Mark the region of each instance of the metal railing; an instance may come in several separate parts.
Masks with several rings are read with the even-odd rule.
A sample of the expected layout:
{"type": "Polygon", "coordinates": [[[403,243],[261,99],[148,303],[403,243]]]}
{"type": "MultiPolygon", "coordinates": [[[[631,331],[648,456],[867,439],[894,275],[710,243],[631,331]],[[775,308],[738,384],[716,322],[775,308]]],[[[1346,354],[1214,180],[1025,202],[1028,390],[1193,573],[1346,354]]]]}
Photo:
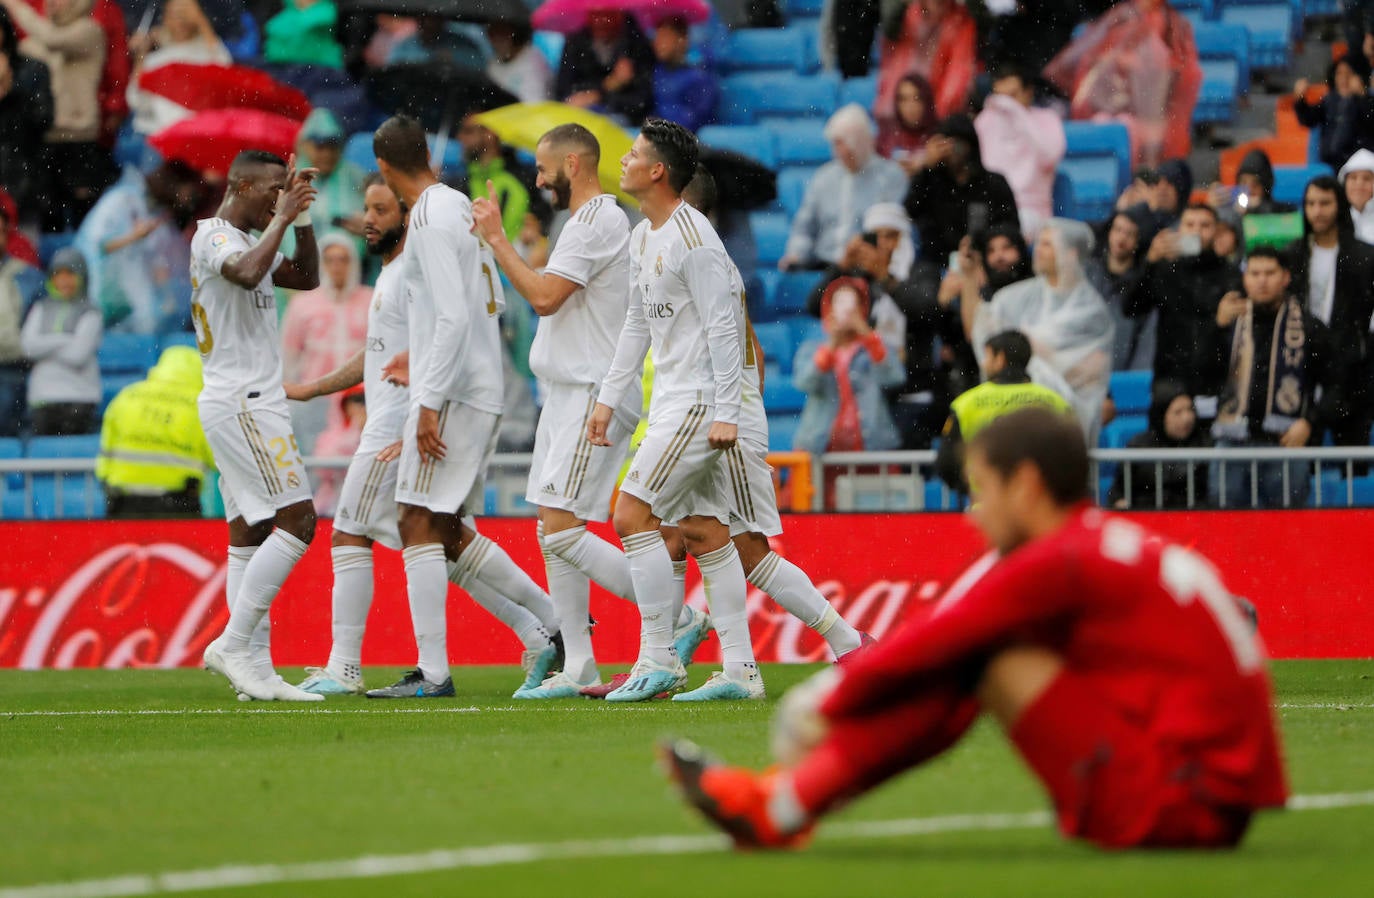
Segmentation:
{"type": "MultiPolygon", "coordinates": [[[[1294,477],[1309,476],[1308,507],[1358,507],[1374,505],[1374,473],[1360,474],[1359,465],[1374,465],[1374,447],[1319,447],[1296,449],[1255,447],[1195,449],[1098,449],[1091,452],[1091,473],[1095,499],[1103,505],[1118,467],[1127,504],[1134,508],[1164,508],[1165,465],[1187,463],[1184,508],[1260,508],[1260,465],[1283,462],[1280,478],[1285,503],[1294,477]],[[1249,496],[1227,496],[1226,471],[1238,465],[1249,469],[1249,496]],[[1197,465],[1206,465],[1219,503],[1197,481],[1197,465]],[[1141,465],[1152,468],[1153,490],[1140,485],[1138,470],[1141,465]],[[1140,491],[1148,492],[1149,500],[1140,505],[1133,500],[1140,491]]],[[[809,457],[799,453],[776,453],[769,457],[785,477],[785,510],[889,512],[963,510],[967,498],[943,483],[934,475],[935,451],[912,451],[828,453],[809,457]]],[[[5,519],[102,517],[105,497],[94,475],[94,458],[34,459],[0,459],[0,498],[5,519]]],[[[486,515],[532,516],[535,510],[524,499],[531,454],[495,454],[489,475],[486,515]]],[[[350,458],[309,457],[304,460],[313,477],[320,471],[347,469],[350,458]]]]}

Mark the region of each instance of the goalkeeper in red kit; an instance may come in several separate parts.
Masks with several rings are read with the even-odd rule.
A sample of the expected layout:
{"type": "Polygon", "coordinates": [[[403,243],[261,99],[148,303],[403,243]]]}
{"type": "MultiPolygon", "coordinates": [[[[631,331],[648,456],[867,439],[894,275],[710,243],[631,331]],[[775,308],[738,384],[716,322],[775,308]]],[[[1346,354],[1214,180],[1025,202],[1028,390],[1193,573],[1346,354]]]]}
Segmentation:
{"type": "Polygon", "coordinates": [[[791,847],[803,844],[822,815],[955,746],[982,712],[995,718],[1053,801],[1062,834],[1109,848],[1227,848],[1240,842],[1255,810],[1284,805],[1287,793],[1263,646],[1238,603],[1207,560],[1128,521],[1088,506],[1089,462],[1080,429],[1071,420],[1047,410],[1029,409],[1001,417],[966,447],[974,519],[995,550],[973,565],[943,596],[882,641],[797,687],[781,703],[773,739],[780,766],[763,774],[717,764],[689,741],[664,744],[661,758],[688,800],[743,848],[791,847]]]}

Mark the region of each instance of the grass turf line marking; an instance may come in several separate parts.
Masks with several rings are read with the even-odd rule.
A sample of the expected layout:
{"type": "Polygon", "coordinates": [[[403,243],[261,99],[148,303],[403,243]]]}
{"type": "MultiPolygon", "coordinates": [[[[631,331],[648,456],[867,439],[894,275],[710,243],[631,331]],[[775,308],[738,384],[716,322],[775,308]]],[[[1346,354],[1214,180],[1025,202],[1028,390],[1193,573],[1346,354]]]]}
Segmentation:
{"type": "MultiPolygon", "coordinates": [[[[40,884],[0,889],[0,898],[120,898],[300,882],[316,882],[374,878],[461,869],[524,864],[555,860],[580,860],[610,857],[687,855],[724,850],[731,844],[723,835],[663,835],[618,839],[580,840],[544,843],[512,843],[395,855],[368,855],[346,859],[285,864],[234,865],[173,872],[40,884]]],[[[1054,817],[1046,811],[1014,813],[966,814],[833,824],[821,832],[825,839],[882,838],[962,832],[982,832],[1040,828],[1051,825],[1054,817]]],[[[1374,806],[1374,791],[1293,796],[1287,805],[1290,811],[1310,811],[1374,806]]]]}

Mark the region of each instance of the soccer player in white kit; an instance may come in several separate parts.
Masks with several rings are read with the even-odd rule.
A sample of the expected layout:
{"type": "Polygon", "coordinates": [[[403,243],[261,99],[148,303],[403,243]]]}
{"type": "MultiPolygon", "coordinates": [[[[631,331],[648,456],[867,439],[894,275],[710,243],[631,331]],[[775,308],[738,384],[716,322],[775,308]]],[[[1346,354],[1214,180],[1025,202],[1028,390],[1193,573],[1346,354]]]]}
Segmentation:
{"type": "Polygon", "coordinates": [[[264,700],[319,701],[323,697],[303,692],[278,677],[271,663],[268,614],[272,601],[314,536],[315,514],[306,473],[291,426],[284,392],[274,286],[310,290],[318,284],[318,253],[308,211],[315,196],[313,168],[297,171],[292,163],[262,151],[244,151],[235,158],[228,173],[226,195],[216,217],[199,221],[191,245],[192,315],[204,370],[204,385],[199,398],[199,414],[219,471],[229,533],[226,592],[231,614],[226,628],[204,651],[204,666],[225,676],[242,697],[264,700]],[[287,259],[277,251],[288,227],[295,226],[295,258],[287,259]],[[263,232],[256,242],[249,234],[253,229],[263,232]]]}
{"type": "Polygon", "coordinates": [[[472,234],[471,202],[465,195],[439,182],[431,169],[424,128],[414,119],[395,115],[374,133],[373,148],[385,182],[411,210],[407,242],[400,261],[409,296],[411,406],[404,428],[396,494],[410,605],[419,653],[418,667],[389,689],[368,692],[374,697],[453,695],[448,663],[445,605],[447,578],[445,544],[459,546],[459,563],[493,567],[504,560],[511,578],[529,578],[504,555],[487,551],[493,544],[461,525],[462,513],[483,503],[485,471],[495,447],[503,403],[502,348],[497,317],[503,301],[491,253],[472,234]]]}
{"type": "MultiPolygon", "coordinates": [[[[362,693],[361,648],[374,588],[373,547],[376,542],[397,551],[401,548],[396,506],[397,464],[405,419],[410,405],[409,389],[384,380],[385,364],[408,347],[408,298],[400,264],[395,264],[405,242],[406,220],[402,205],[378,174],[371,174],[365,182],[363,226],[368,252],[382,257],[383,266],[372,295],[365,346],[337,369],[309,383],[284,385],[288,399],[306,401],[363,384],[369,416],[357,450],[342,484],[332,539],[333,583],[333,646],[324,668],[309,668],[300,689],[323,695],[362,693]]],[[[449,562],[449,580],[465,587],[484,608],[510,627],[525,646],[521,664],[530,672],[530,685],[540,682],[558,653],[551,638],[536,615],[473,577],[460,577],[460,565],[449,562]]]]}
{"type": "Polygon", "coordinates": [[[601,191],[598,170],[601,149],[597,138],[583,126],[573,123],[555,127],[540,138],[535,153],[539,186],[554,193],[554,207],[571,211],[542,274],[527,265],[506,237],[494,189],[473,204],[476,233],[486,241],[517,292],[524,296],[541,318],[529,359],[544,393],[526,499],[539,507],[538,537],[544,554],[550,594],[562,622],[566,657],[563,670],[537,686],[516,693],[516,699],[571,698],[600,683],[588,626],[589,580],[595,580],[612,593],[633,601],[634,591],[629,564],[621,550],[586,530],[586,522],[608,519],[611,497],[643,404],[638,384],[632,384],[614,411],[607,431],[608,446],[595,446],[587,438],[587,422],[614,353],[630,300],[629,222],[614,197],[601,191]]]}
{"type": "Polygon", "coordinates": [[[647,433],[622,485],[612,521],[624,545],[641,614],[641,651],[627,683],[605,696],[607,701],[640,701],[681,688],[687,674],[673,646],[675,596],[672,562],[659,529],[663,521],[676,521],[702,572],[725,662],[724,676],[743,698],[763,698],[763,682],[753,656],[747,624],[744,571],[727,527],[729,476],[721,455],[737,441],[744,363],[743,311],[731,295],[731,264],[721,242],[706,218],[681,200],[680,193],[695,174],[699,152],[696,138],[681,125],[651,118],[622,161],[621,188],[636,198],[646,218],[633,231],[630,242],[632,297],[613,360],[588,423],[588,437],[594,445],[609,446],[608,431],[614,412],[641,374],[645,354],[652,345],[655,362],[655,383],[647,433]]]}

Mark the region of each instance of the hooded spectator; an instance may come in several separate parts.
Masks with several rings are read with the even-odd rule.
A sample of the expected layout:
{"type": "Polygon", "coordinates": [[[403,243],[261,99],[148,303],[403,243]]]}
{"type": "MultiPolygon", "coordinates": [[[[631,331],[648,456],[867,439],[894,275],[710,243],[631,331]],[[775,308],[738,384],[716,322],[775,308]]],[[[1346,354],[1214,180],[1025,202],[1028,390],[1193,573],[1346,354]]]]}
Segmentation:
{"type": "Polygon", "coordinates": [[[784,256],[779,262],[779,268],[819,267],[840,262],[850,238],[858,232],[864,213],[872,206],[901,194],[906,176],[897,164],[876,154],[874,124],[859,104],[849,104],[836,111],[825,125],[825,135],[832,148],[833,159],[819,168],[808,184],[801,206],[793,220],[784,256]]]}
{"type": "Polygon", "coordinates": [[[1062,393],[1073,407],[1089,445],[1096,445],[1104,400],[1108,390],[1114,334],[1110,311],[1085,274],[1084,268],[1093,251],[1092,231],[1082,222],[1056,218],[1049,221],[1037,237],[1033,257],[1035,278],[1003,288],[987,304],[961,309],[969,339],[980,356],[990,336],[1006,330],[1019,330],[1030,339],[1034,355],[1027,369],[1035,381],[1062,393]]]}
{"type": "Polygon", "coordinates": [[[1087,276],[1107,304],[1112,315],[1115,331],[1112,370],[1149,370],[1153,367],[1156,344],[1158,313],[1153,309],[1137,317],[1128,316],[1125,309],[1134,308],[1135,296],[1144,275],[1140,238],[1142,227],[1138,212],[1116,212],[1109,221],[1106,238],[1102,240],[1087,266],[1087,276]]]}
{"type": "Polygon", "coordinates": [[[333,0],[286,0],[280,12],[268,19],[264,27],[263,59],[270,63],[318,65],[339,68],[343,67],[343,50],[333,34],[339,14],[333,0]]]}
{"type": "Polygon", "coordinates": [[[634,125],[640,124],[651,111],[654,93],[652,80],[655,61],[653,48],[631,16],[619,10],[594,10],[589,12],[587,26],[567,38],[556,79],[555,96],[572,105],[602,111],[634,125]]]}
{"type": "Polygon", "coordinates": [[[1321,176],[1310,181],[1304,192],[1304,236],[1287,247],[1285,251],[1291,266],[1291,291],[1308,313],[1326,327],[1333,342],[1347,349],[1351,356],[1350,380],[1341,386],[1346,402],[1335,417],[1324,417],[1316,422],[1318,441],[1328,430],[1337,446],[1368,446],[1374,417],[1374,399],[1368,377],[1374,371],[1370,350],[1370,323],[1374,310],[1374,248],[1360,242],[1355,235],[1344,192],[1338,182],[1330,176],[1321,176]]]}
{"type": "Polygon", "coordinates": [[[970,235],[977,241],[995,225],[1020,224],[1015,197],[1004,176],[989,171],[983,166],[979,137],[972,121],[966,115],[954,115],[942,120],[925,148],[923,169],[912,177],[905,199],[905,206],[920,235],[922,259],[943,265],[957,249],[963,236],[970,235]]]}
{"type": "MultiPolygon", "coordinates": [[[[1118,509],[1182,509],[1204,505],[1209,494],[1209,472],[1207,463],[1199,461],[1145,461],[1119,465],[1108,497],[1108,504],[1118,509]],[[1127,470],[1130,482],[1127,488],[1127,470]]],[[[1180,382],[1165,379],[1154,382],[1146,430],[1130,438],[1126,448],[1147,450],[1205,448],[1211,446],[1211,439],[1200,422],[1191,396],[1180,382]]]]}
{"type": "Polygon", "coordinates": [[[1374,204],[1370,203],[1374,196],[1374,152],[1367,149],[1360,149],[1355,152],[1339,170],[1339,177],[1348,203],[1356,238],[1365,243],[1374,245],[1374,204]]]}
{"type": "Polygon", "coordinates": [[[966,8],[955,0],[910,0],[900,20],[890,22],[881,45],[879,74],[874,112],[879,119],[893,116],[897,82],[904,76],[913,72],[921,75],[930,83],[936,117],[943,118],[965,110],[978,67],[976,23],[966,8]]]}
{"type": "Polygon", "coordinates": [[[28,366],[21,340],[21,331],[28,300],[41,288],[42,277],[38,270],[6,251],[4,239],[15,226],[12,207],[0,204],[0,438],[17,436],[25,416],[25,385],[28,366]]]}
{"type": "Polygon", "coordinates": [[[893,115],[880,118],[877,150],[879,154],[900,164],[908,175],[912,175],[923,166],[922,152],[936,125],[936,115],[932,90],[927,80],[918,74],[909,74],[898,80],[895,90],[893,115]]]}
{"type": "Polygon", "coordinates": [[[662,22],[656,29],[653,40],[653,47],[657,62],[653,73],[654,105],[656,116],[681,124],[693,132],[711,122],[719,92],[715,77],[701,67],[688,63],[687,57],[690,46],[688,24],[684,18],[671,18],[662,22]]]}
{"type": "Polygon", "coordinates": [[[488,76],[501,87],[516,96],[520,102],[541,102],[553,97],[554,74],[545,56],[532,42],[533,33],[528,24],[494,22],[487,26],[487,37],[494,53],[486,68],[488,76]]]}
{"type": "Polygon", "coordinates": [[[45,134],[44,164],[51,182],[47,190],[44,217],[44,230],[60,231],[77,225],[115,175],[110,154],[98,142],[101,126],[99,87],[106,50],[106,38],[100,26],[91,16],[92,0],[62,0],[50,4],[46,18],[19,0],[0,0],[14,22],[28,34],[20,45],[20,50],[46,64],[51,76],[54,110],[53,125],[45,134]]]}
{"type": "Polygon", "coordinates": [[[901,384],[904,376],[901,364],[869,325],[869,290],[864,280],[843,278],[832,282],[821,302],[822,321],[827,337],[824,341],[809,341],[799,348],[794,363],[794,385],[808,395],[793,443],[796,450],[817,453],[829,451],[875,451],[897,448],[899,438],[882,392],[884,388],[901,384]]]}
{"type": "Polygon", "coordinates": [[[146,176],[133,167],[127,168],[119,181],[104,193],[78,229],[75,244],[89,264],[89,293],[94,304],[102,311],[107,329],[152,335],[185,328],[191,291],[189,241],[182,235],[205,199],[209,188],[195,171],[180,163],[165,163],[146,176]]]}
{"type": "Polygon", "coordinates": [[[888,348],[902,356],[906,342],[906,318],[893,295],[904,289],[915,259],[910,220],[900,205],[888,202],[875,204],[865,212],[862,222],[862,233],[852,237],[840,262],[826,269],[826,274],[808,299],[808,311],[818,316],[831,280],[842,277],[861,278],[869,285],[871,323],[888,348]]]}
{"type": "Polygon", "coordinates": [[[1368,61],[1360,55],[1348,54],[1332,62],[1328,68],[1326,79],[1329,92],[1315,104],[1308,104],[1305,95],[1309,84],[1306,79],[1297,80],[1294,89],[1294,112],[1300,124],[1307,128],[1320,130],[1319,158],[1335,170],[1340,168],[1356,150],[1374,147],[1374,98],[1369,95],[1370,70],[1368,61]]]}
{"type": "MultiPolygon", "coordinates": [[[[282,324],[283,376],[286,382],[302,383],[316,379],[342,365],[365,344],[368,312],[373,289],[361,284],[361,262],[354,239],[335,231],[319,239],[320,287],[297,295],[289,302],[282,324]]],[[[311,454],[318,436],[326,426],[337,421],[342,412],[332,400],[322,397],[309,402],[293,404],[293,426],[303,454],[311,454]]]]}
{"type": "Polygon", "coordinates": [[[162,13],[162,23],[145,37],[136,38],[133,44],[135,62],[133,76],[127,91],[128,103],[134,114],[133,129],[144,134],[152,134],[191,115],[190,111],[165,97],[142,90],[138,84],[138,76],[169,64],[230,65],[234,61],[196,0],[169,0],[162,13]]]}
{"type": "Polygon", "coordinates": [[[1165,0],[1124,0],[1093,22],[1047,65],[1044,76],[1071,99],[1071,117],[1076,120],[1117,120],[1124,123],[1130,131],[1133,161],[1138,165],[1156,166],[1161,159],[1186,157],[1190,150],[1192,116],[1203,79],[1191,24],[1165,0]]]}
{"type": "Polygon", "coordinates": [[[102,335],[101,315],[86,297],[86,264],[79,251],[70,247],[57,251],[50,265],[46,296],[34,304],[27,317],[21,335],[22,350],[33,366],[29,377],[28,399],[35,435],[75,435],[91,433],[95,428],[95,413],[102,394],[100,371],[96,357],[102,335]]]}
{"type": "Polygon", "coordinates": [[[43,137],[53,124],[54,105],[48,68],[43,62],[21,53],[14,26],[7,13],[0,9],[0,138],[0,184],[27,210],[38,208],[47,179],[43,161],[43,137]]]}
{"type": "Polygon", "coordinates": [[[1014,65],[1005,64],[992,72],[992,91],[974,122],[980,141],[982,161],[988,170],[1003,175],[1012,189],[1024,234],[1032,237],[1053,213],[1052,190],[1056,170],[1066,151],[1066,140],[1062,120],[1054,110],[1034,105],[1035,95],[1034,84],[1029,74],[1014,65]]]}
{"type": "Polygon", "coordinates": [[[1260,149],[1253,149],[1244,156],[1237,170],[1237,186],[1244,201],[1236,200],[1243,214],[1268,214],[1283,213],[1295,211],[1295,206],[1274,200],[1272,194],[1275,182],[1275,177],[1272,163],[1266,153],[1260,149]]]}

